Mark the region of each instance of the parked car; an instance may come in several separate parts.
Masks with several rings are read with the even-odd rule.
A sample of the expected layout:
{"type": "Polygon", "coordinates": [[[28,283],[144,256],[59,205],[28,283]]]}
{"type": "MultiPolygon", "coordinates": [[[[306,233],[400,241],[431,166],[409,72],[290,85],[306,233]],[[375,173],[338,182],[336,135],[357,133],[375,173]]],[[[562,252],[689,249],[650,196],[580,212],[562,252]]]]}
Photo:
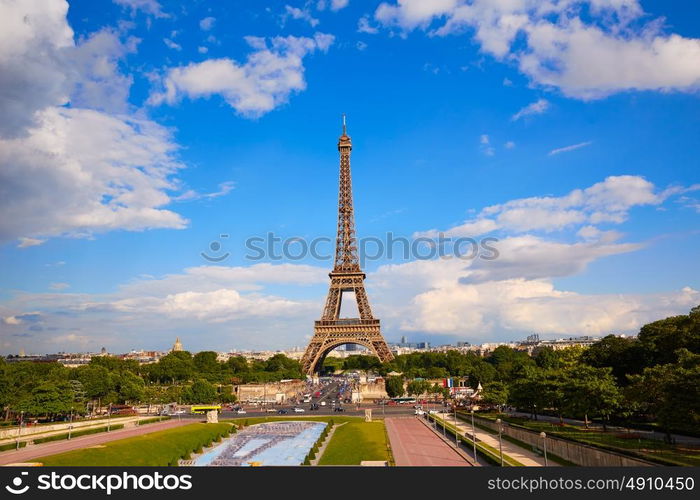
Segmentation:
{"type": "Polygon", "coordinates": [[[247,413],[246,410],[243,409],[240,409],[236,410],[236,413],[239,414],[245,414],[247,413]]]}
{"type": "Polygon", "coordinates": [[[421,409],[416,409],[414,413],[416,415],[424,415],[425,413],[426,412],[421,409]]]}
{"type": "Polygon", "coordinates": [[[288,410],[286,409],[280,409],[276,412],[279,414],[288,414],[288,410]]]}
{"type": "Polygon", "coordinates": [[[268,408],[264,411],[268,413],[275,413],[279,411],[273,408],[268,408]]]}
{"type": "Polygon", "coordinates": [[[326,402],[325,401],[321,401],[320,404],[322,406],[326,406],[326,402]]]}
{"type": "Polygon", "coordinates": [[[293,407],[293,411],[296,413],[301,413],[306,411],[302,408],[295,407],[294,409],[293,407]]]}
{"type": "Polygon", "coordinates": [[[345,411],[343,407],[341,406],[339,406],[333,409],[335,410],[333,411],[338,412],[343,412],[345,411]]]}

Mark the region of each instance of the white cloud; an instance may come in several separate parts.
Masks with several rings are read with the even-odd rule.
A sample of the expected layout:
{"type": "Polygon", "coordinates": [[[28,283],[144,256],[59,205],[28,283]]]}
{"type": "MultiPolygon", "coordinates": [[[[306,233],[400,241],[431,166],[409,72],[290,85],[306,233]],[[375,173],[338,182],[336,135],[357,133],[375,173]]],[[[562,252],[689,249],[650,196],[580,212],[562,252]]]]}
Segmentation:
{"type": "Polygon", "coordinates": [[[514,141],[507,141],[504,146],[505,146],[506,149],[512,149],[516,146],[514,141]]]}
{"type": "Polygon", "coordinates": [[[364,16],[359,19],[357,31],[361,33],[374,34],[378,33],[379,29],[371,25],[368,16],[364,16]]]}
{"type": "Polygon", "coordinates": [[[201,199],[211,199],[220,197],[226,195],[234,189],[235,185],[234,181],[226,181],[226,182],[219,184],[219,189],[216,191],[208,193],[200,193],[193,190],[188,190],[173,199],[176,201],[189,201],[201,199]]]}
{"type": "Polygon", "coordinates": [[[331,0],[331,10],[336,11],[344,8],[348,6],[349,2],[349,0],[331,0]]]}
{"type": "Polygon", "coordinates": [[[20,237],[19,239],[18,237],[19,243],[17,246],[19,248],[25,248],[33,246],[37,246],[42,244],[46,242],[46,240],[35,238],[24,237],[20,237]]]}
{"type": "MultiPolygon", "coordinates": [[[[140,278],[126,283],[112,293],[102,294],[68,293],[18,293],[9,300],[0,303],[2,338],[12,339],[16,335],[29,338],[34,351],[70,350],[87,343],[93,351],[104,345],[114,351],[142,348],[165,349],[177,334],[196,349],[265,348],[278,348],[302,343],[322,307],[327,281],[327,268],[288,264],[275,265],[264,263],[245,267],[199,266],[159,278],[140,278]],[[273,285],[313,286],[320,285],[311,299],[294,299],[268,292],[266,288],[273,285]],[[81,344],[65,335],[78,335],[81,344]],[[28,325],[36,325],[34,330],[27,332],[28,325]],[[41,334],[40,330],[51,331],[51,335],[41,334]]],[[[15,339],[11,345],[20,347],[15,339]]]]}
{"type": "Polygon", "coordinates": [[[356,44],[356,48],[361,51],[364,51],[368,46],[369,45],[361,41],[358,41],[356,44]]]}
{"type": "Polygon", "coordinates": [[[168,131],[149,121],[126,117],[114,117],[93,110],[49,108],[41,112],[41,123],[24,138],[0,140],[0,207],[5,215],[0,222],[0,242],[23,237],[21,245],[28,246],[29,242],[44,237],[60,235],[78,237],[115,229],[141,230],[156,227],[183,228],[187,222],[178,215],[161,207],[171,201],[165,191],[177,188],[171,177],[180,166],[172,157],[175,147],[170,140],[168,131]]]}
{"type": "MultiPolygon", "coordinates": [[[[584,189],[576,189],[561,197],[548,196],[517,199],[484,208],[475,218],[443,232],[450,236],[467,236],[472,237],[498,230],[504,230],[519,233],[530,231],[558,231],[573,227],[603,223],[620,223],[626,220],[630,209],[637,206],[661,204],[673,192],[669,191],[658,191],[652,183],[640,176],[611,176],[602,181],[584,189]]],[[[435,236],[440,232],[434,229],[430,231],[415,233],[419,235],[435,236]]]]}
{"type": "Polygon", "coordinates": [[[380,22],[386,25],[396,24],[406,29],[412,29],[420,26],[425,27],[432,22],[433,18],[440,18],[453,12],[460,3],[460,0],[433,0],[429,1],[419,0],[398,0],[397,4],[382,3],[378,7],[375,13],[375,18],[380,22]]]}
{"type": "Polygon", "coordinates": [[[480,148],[483,154],[487,156],[493,156],[495,153],[495,149],[490,143],[490,137],[486,134],[482,134],[479,140],[480,144],[480,148]]]}
{"type": "Polygon", "coordinates": [[[644,22],[645,14],[637,0],[577,0],[555,1],[526,0],[499,2],[488,0],[442,0],[427,2],[420,0],[399,0],[395,2],[379,4],[374,18],[386,26],[396,26],[403,30],[424,29],[437,36],[469,32],[485,52],[500,60],[514,61],[522,72],[537,84],[559,88],[567,96],[583,99],[595,99],[626,90],[696,91],[700,84],[700,39],[667,33],[662,19],[644,22]],[[590,14],[584,20],[581,11],[590,14]]]}
{"type": "Polygon", "coordinates": [[[174,104],[184,96],[192,98],[208,97],[215,94],[221,95],[231,107],[243,116],[258,117],[285,103],[291,94],[305,89],[303,58],[317,50],[325,52],[333,42],[334,36],[316,32],[313,38],[301,37],[275,37],[268,42],[264,38],[250,37],[245,38],[254,50],[243,65],[229,58],[207,60],[200,63],[192,63],[187,66],[169,69],[162,82],[163,90],[153,92],[148,101],[155,106],[164,102],[174,104]]]}
{"type": "Polygon", "coordinates": [[[168,17],[168,15],[163,12],[161,6],[157,0],[113,0],[113,2],[125,8],[131,9],[132,15],[135,15],[137,11],[141,11],[159,18],[164,17],[168,17]]]}
{"type": "Polygon", "coordinates": [[[171,201],[167,191],[179,188],[174,175],[183,166],[175,160],[176,145],[171,140],[170,131],[132,112],[127,101],[132,78],[119,72],[119,63],[136,49],[139,40],[131,37],[122,42],[119,33],[106,28],[75,41],[66,19],[68,4],[62,1],[46,2],[29,0],[1,2],[0,7],[0,89],[7,98],[0,100],[3,117],[0,136],[0,243],[18,239],[20,248],[36,245],[53,236],[84,236],[115,229],[140,230],[155,227],[182,228],[187,223],[181,216],[163,208],[171,201]]]}
{"type": "Polygon", "coordinates": [[[549,102],[545,99],[538,99],[538,100],[524,107],[514,114],[511,118],[512,121],[516,121],[524,117],[544,113],[549,107],[549,102]]]}
{"type": "Polygon", "coordinates": [[[308,9],[301,9],[287,5],[285,5],[285,13],[283,17],[285,20],[289,17],[298,20],[303,20],[309,23],[310,26],[314,27],[318,25],[320,21],[312,16],[308,9]]]}
{"type": "Polygon", "coordinates": [[[200,21],[199,25],[202,30],[207,31],[211,30],[215,24],[216,20],[216,18],[210,16],[204,18],[200,21]]]}
{"type": "Polygon", "coordinates": [[[165,45],[169,48],[173,50],[181,51],[182,47],[179,44],[168,38],[164,38],[163,41],[165,45]]]}
{"type": "Polygon", "coordinates": [[[556,155],[561,153],[573,151],[590,145],[592,144],[592,140],[583,142],[567,146],[554,149],[547,154],[551,156],[556,155]]]}
{"type": "Polygon", "coordinates": [[[206,54],[208,52],[208,48],[205,46],[198,46],[198,52],[201,54],[206,54]]]}
{"type": "Polygon", "coordinates": [[[70,287],[71,286],[67,283],[61,282],[54,282],[50,283],[49,288],[52,290],[58,290],[58,291],[66,289],[70,287]]]}
{"type": "Polygon", "coordinates": [[[40,125],[28,131],[28,137],[0,140],[0,208],[4,215],[0,222],[0,242],[22,237],[34,239],[61,235],[77,237],[116,229],[139,230],[150,228],[184,228],[187,221],[174,212],[161,208],[171,200],[165,191],[178,188],[171,176],[182,166],[173,159],[175,148],[168,131],[152,122],[124,116],[118,117],[86,109],[48,108],[40,113],[40,125]]]}

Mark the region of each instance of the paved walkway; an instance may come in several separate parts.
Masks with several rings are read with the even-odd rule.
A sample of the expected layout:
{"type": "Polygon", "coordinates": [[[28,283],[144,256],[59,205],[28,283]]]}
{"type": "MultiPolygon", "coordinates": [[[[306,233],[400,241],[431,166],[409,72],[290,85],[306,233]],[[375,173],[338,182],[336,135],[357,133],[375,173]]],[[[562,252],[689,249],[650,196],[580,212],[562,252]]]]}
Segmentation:
{"type": "Polygon", "coordinates": [[[389,438],[396,466],[470,466],[471,464],[466,461],[450,446],[414,417],[404,418],[391,417],[384,419],[389,438]]]}
{"type": "MultiPolygon", "coordinates": [[[[544,466],[544,458],[533,452],[528,448],[523,448],[512,443],[504,439],[502,442],[503,454],[526,466],[544,466]]],[[[475,433],[478,440],[488,445],[499,451],[499,437],[477,427],[475,433]]],[[[465,434],[471,437],[472,431],[471,426],[458,419],[457,422],[457,427],[461,434],[465,434]]],[[[455,417],[451,414],[446,416],[447,423],[455,426],[455,417]]],[[[548,459],[548,466],[558,466],[559,464],[551,462],[553,461],[548,459]]],[[[440,418],[446,417],[441,414],[440,418]]]]}
{"type": "MultiPolygon", "coordinates": [[[[121,425],[125,427],[133,425],[140,420],[145,420],[153,418],[157,418],[157,416],[135,416],[131,417],[117,417],[110,420],[106,419],[85,420],[76,422],[73,428],[73,432],[102,427],[106,427],[111,424],[113,426],[121,425]]],[[[23,442],[55,435],[65,434],[69,431],[68,427],[69,423],[62,422],[55,424],[62,427],[52,431],[42,430],[46,427],[39,425],[40,426],[23,427],[19,440],[23,442]]],[[[1,439],[0,445],[15,443],[18,437],[14,436],[1,439]]]]}
{"type": "Polygon", "coordinates": [[[5,465],[13,463],[29,462],[36,458],[93,446],[116,440],[137,436],[157,431],[194,423],[192,420],[172,420],[135,427],[97,434],[78,437],[70,440],[65,440],[36,445],[31,445],[18,450],[8,451],[0,453],[0,465],[5,465]]]}

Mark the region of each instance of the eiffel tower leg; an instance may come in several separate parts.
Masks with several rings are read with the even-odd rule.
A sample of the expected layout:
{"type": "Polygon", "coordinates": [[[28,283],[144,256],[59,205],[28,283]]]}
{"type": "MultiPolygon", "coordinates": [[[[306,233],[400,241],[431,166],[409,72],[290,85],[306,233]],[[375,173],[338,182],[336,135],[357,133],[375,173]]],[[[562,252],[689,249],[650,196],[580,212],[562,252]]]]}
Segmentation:
{"type": "Polygon", "coordinates": [[[355,288],[355,295],[360,317],[362,319],[371,319],[373,318],[371,309],[364,286],[360,286],[355,288]]]}

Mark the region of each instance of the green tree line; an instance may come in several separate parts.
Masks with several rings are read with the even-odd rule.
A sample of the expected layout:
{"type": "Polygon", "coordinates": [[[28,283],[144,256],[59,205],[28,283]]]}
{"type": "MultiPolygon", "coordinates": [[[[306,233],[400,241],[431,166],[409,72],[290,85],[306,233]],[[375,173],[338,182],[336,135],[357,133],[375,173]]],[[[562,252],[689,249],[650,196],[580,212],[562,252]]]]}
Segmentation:
{"type": "Polygon", "coordinates": [[[235,401],[231,385],[240,383],[277,381],[288,378],[302,378],[299,362],[278,354],[265,361],[249,360],[241,356],[229,358],[226,362],[218,362],[216,352],[204,351],[193,355],[185,350],[168,354],[155,363],[140,366],[137,361],[110,356],[93,357],[88,364],[75,368],[68,368],[58,363],[8,362],[0,357],[0,403],[7,419],[13,413],[23,412],[30,416],[49,417],[68,414],[69,412],[84,413],[88,405],[99,406],[110,404],[162,404],[174,402],[186,404],[235,401]]]}
{"type": "Polygon", "coordinates": [[[425,379],[453,377],[466,378],[472,388],[482,383],[484,403],[501,406],[510,405],[530,411],[534,416],[545,411],[560,417],[599,418],[604,423],[613,420],[618,423],[647,421],[659,423],[663,429],[700,434],[700,306],[692,309],[689,314],[666,318],[643,326],[636,337],[607,336],[588,348],[570,348],[556,351],[549,348],[540,349],[532,355],[502,345],[485,357],[472,353],[463,354],[457,351],[414,353],[398,356],[389,363],[382,364],[373,356],[355,356],[344,359],[342,369],[373,370],[385,376],[393,371],[401,373],[401,377],[388,377],[386,381],[387,393],[393,397],[428,393],[439,394],[440,387],[432,387],[425,379]],[[405,389],[404,380],[410,381],[405,389]]]}

